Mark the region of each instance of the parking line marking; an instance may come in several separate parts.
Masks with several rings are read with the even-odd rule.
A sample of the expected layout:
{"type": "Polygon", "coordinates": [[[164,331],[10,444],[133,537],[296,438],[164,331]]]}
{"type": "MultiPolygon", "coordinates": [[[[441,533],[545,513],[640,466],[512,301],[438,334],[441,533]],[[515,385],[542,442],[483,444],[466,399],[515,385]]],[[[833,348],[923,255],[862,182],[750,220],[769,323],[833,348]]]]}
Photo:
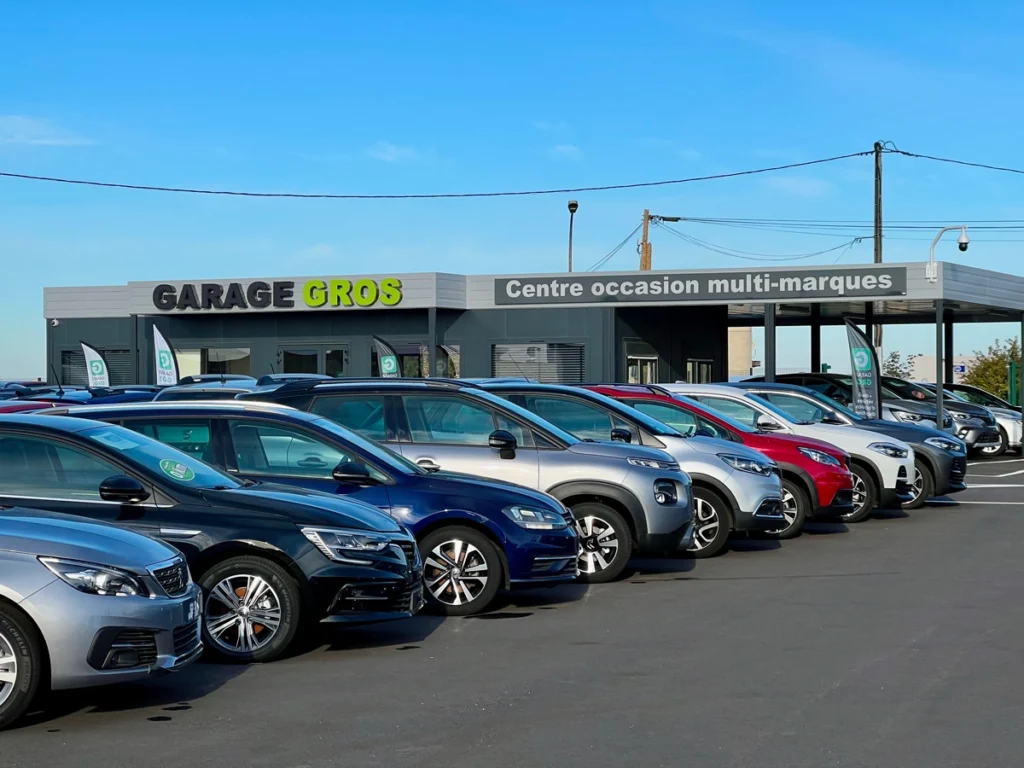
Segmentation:
{"type": "Polygon", "coordinates": [[[1019,502],[1007,501],[969,501],[965,500],[960,504],[969,504],[992,505],[1001,505],[1024,506],[1024,502],[1018,501],[1019,502]]]}
{"type": "Polygon", "coordinates": [[[999,484],[977,483],[972,483],[969,487],[969,489],[989,488],[1024,488],[1024,485],[1020,484],[1011,484],[1003,483],[999,484]]]}
{"type": "Polygon", "coordinates": [[[1016,463],[1024,461],[1024,458],[1016,458],[1018,459],[995,460],[988,460],[968,462],[968,466],[990,465],[1012,463],[1016,463]]]}

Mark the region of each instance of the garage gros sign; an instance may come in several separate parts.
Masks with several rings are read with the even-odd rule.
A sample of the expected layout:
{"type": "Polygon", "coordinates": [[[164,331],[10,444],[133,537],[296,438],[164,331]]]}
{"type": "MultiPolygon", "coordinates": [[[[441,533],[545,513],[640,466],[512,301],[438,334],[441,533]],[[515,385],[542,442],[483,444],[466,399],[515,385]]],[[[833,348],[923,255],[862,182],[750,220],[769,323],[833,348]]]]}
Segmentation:
{"type": "Polygon", "coordinates": [[[403,287],[400,279],[393,277],[375,279],[314,278],[298,282],[294,280],[213,282],[161,283],[152,289],[152,301],[155,308],[164,312],[205,311],[247,311],[351,309],[382,307],[386,308],[398,306],[403,300],[403,287]]]}
{"type": "Polygon", "coordinates": [[[743,270],[543,277],[496,278],[494,301],[496,305],[526,305],[623,303],[672,303],[730,301],[781,301],[797,299],[839,299],[857,297],[879,297],[905,295],[907,290],[906,267],[878,268],[859,268],[788,270],[783,271],[743,270]]]}

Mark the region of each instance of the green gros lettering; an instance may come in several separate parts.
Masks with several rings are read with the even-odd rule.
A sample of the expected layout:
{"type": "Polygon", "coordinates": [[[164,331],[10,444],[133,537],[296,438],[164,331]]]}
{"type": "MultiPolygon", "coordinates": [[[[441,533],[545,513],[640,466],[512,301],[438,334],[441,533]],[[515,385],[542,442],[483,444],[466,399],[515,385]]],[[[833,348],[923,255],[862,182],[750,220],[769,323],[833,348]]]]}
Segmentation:
{"type": "Polygon", "coordinates": [[[348,307],[353,305],[351,294],[352,285],[349,280],[341,279],[335,279],[330,282],[330,303],[332,307],[344,306],[348,307]]]}
{"type": "Polygon", "coordinates": [[[363,279],[356,282],[354,288],[354,299],[356,304],[362,307],[368,307],[373,305],[378,300],[378,286],[375,281],[367,279],[363,279]]]}
{"type": "Polygon", "coordinates": [[[304,303],[309,307],[316,308],[324,306],[327,300],[326,285],[323,280],[310,280],[304,285],[303,292],[304,303]]]}
{"type": "Polygon", "coordinates": [[[403,297],[402,292],[402,282],[397,278],[387,278],[380,281],[380,303],[386,306],[394,306],[400,303],[403,297]]]}
{"type": "Polygon", "coordinates": [[[305,305],[311,308],[334,307],[350,307],[357,306],[363,308],[373,307],[376,303],[389,307],[398,305],[403,299],[401,279],[396,278],[384,278],[378,282],[371,279],[361,279],[354,281],[347,279],[333,279],[329,280],[315,279],[307,281],[303,287],[303,298],[305,305]]]}

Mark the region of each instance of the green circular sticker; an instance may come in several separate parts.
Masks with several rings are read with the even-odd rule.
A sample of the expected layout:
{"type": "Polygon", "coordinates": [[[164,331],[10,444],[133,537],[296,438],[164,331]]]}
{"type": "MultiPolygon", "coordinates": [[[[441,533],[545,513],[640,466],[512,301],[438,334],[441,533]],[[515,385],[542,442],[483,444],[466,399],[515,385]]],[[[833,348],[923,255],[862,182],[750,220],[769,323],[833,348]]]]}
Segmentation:
{"type": "Polygon", "coordinates": [[[193,470],[186,465],[170,459],[165,459],[160,461],[159,465],[161,470],[166,474],[174,479],[182,481],[190,481],[195,478],[195,474],[193,470]]]}

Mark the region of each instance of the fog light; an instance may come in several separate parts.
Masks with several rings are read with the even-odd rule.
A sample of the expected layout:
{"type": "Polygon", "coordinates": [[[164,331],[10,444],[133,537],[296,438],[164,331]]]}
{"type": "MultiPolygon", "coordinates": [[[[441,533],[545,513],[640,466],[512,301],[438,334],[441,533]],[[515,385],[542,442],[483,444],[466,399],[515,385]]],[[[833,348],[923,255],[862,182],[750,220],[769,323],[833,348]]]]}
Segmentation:
{"type": "Polygon", "coordinates": [[[106,669],[121,669],[135,667],[140,665],[140,660],[137,651],[130,649],[111,650],[104,667],[106,669]]]}
{"type": "Polygon", "coordinates": [[[656,502],[660,505],[672,505],[677,503],[678,499],[675,484],[671,481],[656,481],[654,485],[654,493],[656,502]]]}

